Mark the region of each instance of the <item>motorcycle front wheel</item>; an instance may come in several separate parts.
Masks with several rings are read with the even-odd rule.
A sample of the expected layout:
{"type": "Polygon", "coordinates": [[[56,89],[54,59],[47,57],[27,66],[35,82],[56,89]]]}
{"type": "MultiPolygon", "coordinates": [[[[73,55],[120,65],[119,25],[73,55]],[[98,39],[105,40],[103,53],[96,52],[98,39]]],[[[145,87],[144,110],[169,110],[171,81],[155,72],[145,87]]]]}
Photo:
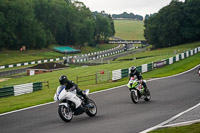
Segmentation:
{"type": "Polygon", "coordinates": [[[134,94],[138,92],[137,91],[135,92],[136,91],[131,91],[131,98],[133,102],[134,103],[138,103],[139,100],[138,95],[134,94]]]}
{"type": "Polygon", "coordinates": [[[89,101],[88,101],[91,107],[92,105],[93,107],[88,109],[86,112],[87,115],[91,117],[95,116],[97,113],[97,107],[95,103],[94,104],[94,100],[93,102],[90,98],[89,101]]]}
{"type": "Polygon", "coordinates": [[[63,105],[61,105],[60,107],[59,105],[58,111],[59,115],[62,120],[66,122],[70,122],[71,121],[73,117],[73,113],[70,108],[67,107],[63,105]]]}

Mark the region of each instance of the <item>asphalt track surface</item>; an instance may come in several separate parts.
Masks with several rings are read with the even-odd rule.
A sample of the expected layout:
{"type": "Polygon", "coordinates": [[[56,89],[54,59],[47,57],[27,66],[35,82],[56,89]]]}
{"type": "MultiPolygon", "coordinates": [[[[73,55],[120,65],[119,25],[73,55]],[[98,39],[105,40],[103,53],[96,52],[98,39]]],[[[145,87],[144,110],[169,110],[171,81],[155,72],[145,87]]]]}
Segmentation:
{"type": "Polygon", "coordinates": [[[89,97],[95,101],[97,105],[98,109],[97,116],[91,118],[84,114],[79,116],[75,116],[73,120],[69,123],[65,123],[59,118],[57,110],[57,103],[50,104],[43,106],[34,108],[5,115],[0,116],[0,132],[3,133],[137,133],[161,123],[165,121],[179,113],[199,103],[200,99],[200,78],[197,73],[197,67],[196,69],[181,75],[168,78],[154,80],[147,82],[147,85],[151,91],[152,98],[150,102],[146,102],[141,98],[138,104],[133,104],[131,100],[128,88],[124,86],[109,90],[89,95],[89,97]]]}
{"type": "Polygon", "coordinates": [[[139,49],[133,50],[120,53],[109,57],[107,57],[100,59],[96,59],[95,61],[99,62],[103,59],[103,61],[114,60],[120,57],[131,54],[135,53],[139,53],[144,51],[147,49],[145,48],[141,48],[139,49]]]}
{"type": "Polygon", "coordinates": [[[17,74],[21,73],[25,73],[27,71],[25,70],[29,68],[27,66],[26,68],[14,69],[15,70],[4,71],[0,72],[0,77],[8,76],[17,74]]]}

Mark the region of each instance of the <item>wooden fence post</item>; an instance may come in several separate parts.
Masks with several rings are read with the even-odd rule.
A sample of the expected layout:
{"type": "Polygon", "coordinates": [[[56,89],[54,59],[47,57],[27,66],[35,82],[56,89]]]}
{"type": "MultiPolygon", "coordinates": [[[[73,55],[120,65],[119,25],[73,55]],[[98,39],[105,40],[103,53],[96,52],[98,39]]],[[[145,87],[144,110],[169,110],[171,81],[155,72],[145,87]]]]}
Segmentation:
{"type": "Polygon", "coordinates": [[[95,75],[96,76],[95,80],[96,78],[96,85],[97,83],[97,71],[95,75]]]}
{"type": "Polygon", "coordinates": [[[78,75],[76,78],[77,84],[78,86],[78,75]]]}

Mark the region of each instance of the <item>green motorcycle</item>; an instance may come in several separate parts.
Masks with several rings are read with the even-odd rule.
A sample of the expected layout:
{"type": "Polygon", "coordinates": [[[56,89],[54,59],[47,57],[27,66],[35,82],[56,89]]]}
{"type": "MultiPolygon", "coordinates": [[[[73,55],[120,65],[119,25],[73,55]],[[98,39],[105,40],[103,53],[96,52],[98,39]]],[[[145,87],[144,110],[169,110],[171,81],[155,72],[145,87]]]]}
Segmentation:
{"type": "MultiPolygon", "coordinates": [[[[134,102],[132,103],[138,103],[139,99],[142,98],[146,101],[150,101],[151,97],[151,95],[149,89],[144,90],[146,89],[144,87],[136,78],[132,77],[131,77],[127,85],[131,93],[130,93],[132,101],[134,102]]],[[[144,79],[143,82],[146,82],[144,79]]]]}

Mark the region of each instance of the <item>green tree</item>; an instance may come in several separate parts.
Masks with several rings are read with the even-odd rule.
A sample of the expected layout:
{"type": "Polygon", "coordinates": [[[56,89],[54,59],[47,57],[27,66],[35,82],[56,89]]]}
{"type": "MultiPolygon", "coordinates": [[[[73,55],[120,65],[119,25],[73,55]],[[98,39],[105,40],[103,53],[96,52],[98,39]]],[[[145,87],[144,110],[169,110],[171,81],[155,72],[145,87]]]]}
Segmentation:
{"type": "Polygon", "coordinates": [[[4,21],[6,25],[1,25],[1,29],[3,30],[3,38],[4,36],[3,42],[0,43],[6,47],[4,48],[13,49],[18,49],[23,45],[30,49],[33,48],[40,48],[46,46],[45,35],[42,25],[35,19],[34,12],[34,6],[32,0],[21,0],[9,1],[5,0],[1,2],[0,10],[2,19],[4,15],[3,23],[4,21]]]}
{"type": "Polygon", "coordinates": [[[68,38],[66,38],[67,33],[68,34],[66,30],[66,24],[68,20],[69,22],[70,10],[70,4],[68,1],[64,0],[41,0],[43,1],[38,0],[34,0],[35,2],[35,11],[36,17],[44,26],[45,30],[48,34],[47,33],[48,40],[49,42],[58,43],[64,45],[66,45],[68,38]]]}
{"type": "Polygon", "coordinates": [[[110,22],[111,30],[111,34],[109,35],[114,36],[116,32],[115,30],[114,23],[114,22],[111,16],[112,15],[108,15],[109,20],[110,22]]]}
{"type": "Polygon", "coordinates": [[[5,47],[5,42],[7,37],[7,33],[4,31],[6,31],[5,27],[6,23],[7,23],[3,13],[1,11],[0,14],[0,28],[1,26],[0,31],[0,49],[1,49],[5,47]]]}
{"type": "Polygon", "coordinates": [[[103,16],[99,14],[96,16],[96,41],[99,42],[106,40],[108,40],[110,36],[114,35],[112,34],[113,32],[111,26],[111,24],[108,17],[103,16]]]}
{"type": "Polygon", "coordinates": [[[177,45],[183,43],[183,37],[181,31],[181,29],[183,25],[184,18],[183,5],[184,5],[183,2],[179,2],[178,0],[172,0],[172,2],[167,6],[161,9],[158,13],[151,16],[147,19],[145,21],[145,28],[144,33],[145,37],[149,43],[153,44],[155,48],[159,48],[177,45]]]}
{"type": "Polygon", "coordinates": [[[81,2],[75,2],[73,3],[74,7],[73,24],[75,26],[71,27],[75,29],[72,31],[77,31],[75,32],[74,32],[73,36],[75,44],[81,47],[85,45],[93,44],[94,42],[95,23],[94,19],[90,10],[81,2]]]}
{"type": "Polygon", "coordinates": [[[183,13],[184,11],[184,16],[185,18],[183,22],[183,26],[181,28],[181,32],[183,37],[183,41],[184,40],[187,42],[195,41],[199,41],[200,40],[199,36],[200,38],[200,13],[199,15],[200,7],[200,1],[198,0],[186,0],[184,6],[183,13]]]}
{"type": "Polygon", "coordinates": [[[113,19],[104,12],[98,17],[93,16],[92,12],[82,2],[67,0],[11,0],[0,0],[0,44],[1,48],[14,49],[18,49],[24,45],[29,49],[37,49],[50,46],[50,44],[55,43],[62,45],[70,45],[74,46],[79,47],[86,45],[96,46],[95,42],[98,37],[98,41],[102,40],[106,40],[115,33],[113,19]]]}

